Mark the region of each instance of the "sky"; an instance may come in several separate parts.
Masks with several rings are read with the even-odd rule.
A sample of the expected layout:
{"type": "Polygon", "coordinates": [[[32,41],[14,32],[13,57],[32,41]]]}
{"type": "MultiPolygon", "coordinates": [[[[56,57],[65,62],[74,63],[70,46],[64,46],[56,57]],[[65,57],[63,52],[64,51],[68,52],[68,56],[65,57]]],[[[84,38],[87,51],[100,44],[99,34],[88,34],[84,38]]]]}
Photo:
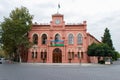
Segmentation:
{"type": "Polygon", "coordinates": [[[41,23],[50,23],[51,19],[51,15],[57,13],[58,9],[58,4],[60,4],[59,13],[63,14],[64,16],[65,23],[82,23],[83,21],[87,21],[87,32],[88,32],[101,41],[101,37],[103,36],[105,28],[107,28],[110,30],[111,38],[113,42],[114,48],[115,46],[116,51],[120,52],[120,39],[119,41],[120,35],[120,0],[0,0],[0,22],[3,22],[4,20],[3,16],[4,17],[9,17],[10,12],[16,8],[18,7],[19,8],[22,6],[26,7],[29,11],[31,15],[34,15],[33,24],[34,22],[41,23]]]}

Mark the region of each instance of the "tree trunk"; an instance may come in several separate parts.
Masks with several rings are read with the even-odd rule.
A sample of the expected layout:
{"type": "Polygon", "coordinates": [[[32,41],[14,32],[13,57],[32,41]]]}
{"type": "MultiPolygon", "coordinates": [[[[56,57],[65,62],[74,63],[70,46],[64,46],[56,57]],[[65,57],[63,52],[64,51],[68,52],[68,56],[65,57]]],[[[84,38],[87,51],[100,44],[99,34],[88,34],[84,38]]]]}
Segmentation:
{"type": "Polygon", "coordinates": [[[19,57],[19,63],[21,63],[22,62],[21,57],[20,51],[18,47],[17,52],[17,53],[19,57]]]}
{"type": "Polygon", "coordinates": [[[21,60],[21,56],[19,51],[19,63],[23,62],[21,60]]]}

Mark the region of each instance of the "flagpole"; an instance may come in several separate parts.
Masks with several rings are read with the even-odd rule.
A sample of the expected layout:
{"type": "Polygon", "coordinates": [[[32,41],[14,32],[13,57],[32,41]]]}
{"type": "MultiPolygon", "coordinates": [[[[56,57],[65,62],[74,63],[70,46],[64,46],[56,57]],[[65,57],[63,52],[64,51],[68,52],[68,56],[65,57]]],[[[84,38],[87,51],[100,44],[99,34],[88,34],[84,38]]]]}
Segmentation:
{"type": "Polygon", "coordinates": [[[60,6],[60,2],[58,5],[57,13],[59,13],[60,6]]]}

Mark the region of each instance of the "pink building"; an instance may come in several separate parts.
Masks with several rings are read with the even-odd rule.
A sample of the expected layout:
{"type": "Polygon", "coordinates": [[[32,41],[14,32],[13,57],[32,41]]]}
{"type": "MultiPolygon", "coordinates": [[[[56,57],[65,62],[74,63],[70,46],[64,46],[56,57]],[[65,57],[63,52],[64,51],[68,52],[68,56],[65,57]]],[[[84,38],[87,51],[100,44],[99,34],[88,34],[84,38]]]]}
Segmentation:
{"type": "Polygon", "coordinates": [[[38,23],[33,24],[31,31],[30,30],[29,35],[30,41],[34,43],[34,44],[29,50],[27,56],[27,62],[47,63],[86,63],[90,62],[90,58],[88,57],[87,52],[88,45],[92,44],[94,42],[98,43],[99,41],[93,37],[93,36],[88,33],[87,32],[87,26],[86,21],[83,21],[83,23],[75,24],[66,24],[64,20],[64,16],[61,14],[57,13],[57,14],[52,15],[52,21],[51,19],[50,24],[36,24],[38,23]]]}

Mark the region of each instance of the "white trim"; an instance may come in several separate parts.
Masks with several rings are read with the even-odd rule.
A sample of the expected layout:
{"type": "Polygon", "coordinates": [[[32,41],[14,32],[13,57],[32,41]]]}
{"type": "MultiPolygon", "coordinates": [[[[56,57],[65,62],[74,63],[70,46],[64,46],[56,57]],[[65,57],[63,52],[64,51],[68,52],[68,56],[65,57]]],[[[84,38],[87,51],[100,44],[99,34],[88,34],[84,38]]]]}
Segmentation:
{"type": "Polygon", "coordinates": [[[39,34],[35,32],[33,34],[32,32],[32,37],[33,39],[33,35],[36,34],[37,34],[37,35],[39,39],[39,34]]]}
{"type": "Polygon", "coordinates": [[[57,32],[55,34],[54,32],[53,38],[55,38],[55,35],[58,34],[59,34],[61,39],[62,39],[62,37],[61,33],[57,32]]]}
{"type": "Polygon", "coordinates": [[[70,33],[71,34],[72,34],[74,38],[75,36],[75,34],[70,32],[67,34],[67,39],[70,33]]]}
{"type": "Polygon", "coordinates": [[[40,52],[45,52],[46,51],[47,53],[47,49],[46,48],[42,48],[41,47],[40,52]]]}
{"type": "Polygon", "coordinates": [[[83,33],[80,32],[76,34],[76,38],[78,35],[79,34],[83,35],[81,36],[84,37],[83,33]]]}
{"type": "Polygon", "coordinates": [[[48,33],[43,32],[43,33],[40,34],[40,39],[44,33],[45,35],[46,33],[48,39],[48,33]]]}

